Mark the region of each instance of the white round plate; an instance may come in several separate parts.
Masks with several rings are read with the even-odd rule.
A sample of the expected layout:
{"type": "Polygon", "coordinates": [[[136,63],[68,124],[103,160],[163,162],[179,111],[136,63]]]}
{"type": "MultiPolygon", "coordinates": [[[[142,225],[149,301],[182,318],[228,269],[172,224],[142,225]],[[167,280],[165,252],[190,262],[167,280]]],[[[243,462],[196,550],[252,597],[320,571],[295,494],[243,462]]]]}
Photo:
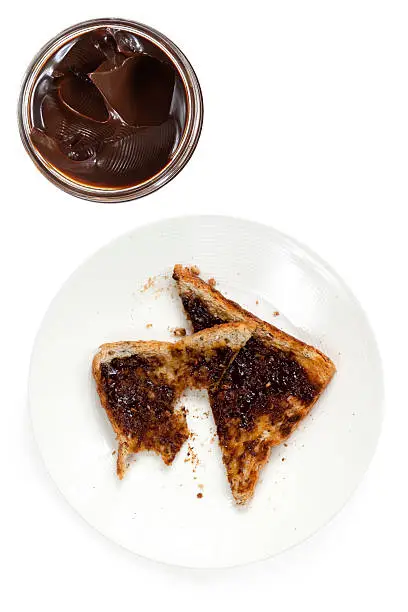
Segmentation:
{"type": "Polygon", "coordinates": [[[213,216],[195,216],[170,219],[131,231],[97,252],[70,277],[51,304],[39,331],[32,358],[29,392],[35,435],[49,472],[70,504],[97,530],[133,552],[162,562],[191,567],[225,567],[267,558],[301,541],[327,522],[342,507],[362,477],[373,454],[380,428],[382,409],[382,373],[375,341],[362,309],[339,277],[311,251],[267,226],[233,218],[213,216]],[[337,374],[322,397],[285,446],[275,448],[259,482],[252,503],[245,509],[234,507],[228,487],[206,394],[189,392],[183,400],[189,411],[188,423],[194,435],[190,442],[192,453],[186,443],[170,468],[165,466],[156,454],[137,454],[122,482],[115,475],[115,438],[97,396],[91,375],[91,360],[99,345],[111,341],[141,339],[175,340],[169,328],[188,326],[170,274],[175,263],[198,264],[204,279],[214,277],[220,290],[255,314],[324,351],[337,365],[337,374]]]}

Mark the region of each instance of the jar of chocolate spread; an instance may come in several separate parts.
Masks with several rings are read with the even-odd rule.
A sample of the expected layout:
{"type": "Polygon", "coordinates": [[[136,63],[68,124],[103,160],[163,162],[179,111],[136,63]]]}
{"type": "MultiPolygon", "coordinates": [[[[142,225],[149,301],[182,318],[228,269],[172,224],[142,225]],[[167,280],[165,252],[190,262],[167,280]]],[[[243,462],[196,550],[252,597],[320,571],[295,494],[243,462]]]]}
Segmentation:
{"type": "Polygon", "coordinates": [[[24,146],[37,166],[50,181],[71,194],[90,200],[114,202],[134,199],[148,194],[170,181],[185,165],[194,151],[200,135],[203,117],[203,103],[199,83],[192,67],[178,47],[162,34],[144,25],[122,19],[101,19],[81,23],[66,30],[45,45],[33,60],[25,76],[19,100],[19,127],[24,146]]]}

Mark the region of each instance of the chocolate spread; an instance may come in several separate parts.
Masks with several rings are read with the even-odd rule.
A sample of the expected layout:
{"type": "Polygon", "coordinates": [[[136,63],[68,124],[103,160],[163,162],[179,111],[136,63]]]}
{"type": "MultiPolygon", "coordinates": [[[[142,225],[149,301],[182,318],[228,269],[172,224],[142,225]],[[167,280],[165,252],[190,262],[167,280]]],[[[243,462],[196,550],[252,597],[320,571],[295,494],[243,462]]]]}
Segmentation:
{"type": "Polygon", "coordinates": [[[44,158],[59,171],[76,181],[87,185],[108,188],[135,186],[152,177],[167,165],[176,149],[185,125],[186,95],[180,76],[163,51],[145,38],[114,28],[100,28],[76,38],[58,50],[45,65],[35,87],[32,104],[34,126],[31,133],[33,143],[44,158]]]}
{"type": "Polygon", "coordinates": [[[104,389],[108,397],[110,410],[121,431],[127,435],[131,434],[141,438],[156,425],[158,421],[167,419],[171,414],[173,405],[177,398],[177,391],[175,386],[171,386],[166,382],[155,375],[155,370],[162,365],[157,358],[143,358],[139,356],[129,356],[131,357],[115,358],[110,363],[101,363],[101,372],[104,389]]]}
{"type": "Polygon", "coordinates": [[[101,379],[104,391],[107,396],[110,414],[120,431],[129,438],[143,442],[145,447],[155,449],[158,441],[176,452],[185,439],[184,419],[178,418],[174,411],[176,402],[185,388],[209,388],[217,382],[228,366],[234,353],[229,346],[221,346],[204,351],[197,349],[182,349],[176,344],[170,349],[171,360],[166,362],[167,357],[133,355],[124,357],[118,357],[101,364],[101,379]],[[170,376],[162,376],[159,369],[164,367],[170,376]]]}
{"type": "Polygon", "coordinates": [[[191,294],[183,294],[181,297],[184,308],[190,319],[193,325],[194,332],[202,331],[203,329],[227,322],[211,314],[203,301],[191,294]]]}
{"type": "MultiPolygon", "coordinates": [[[[238,418],[239,426],[248,429],[252,427],[257,416],[264,414],[268,415],[272,426],[285,416],[282,427],[291,429],[291,425],[302,417],[298,414],[290,416],[284,414],[289,405],[287,399],[290,395],[297,398],[306,405],[313,401],[319,390],[311,382],[305,370],[298,362],[292,353],[280,350],[253,336],[239,352],[226,372],[219,386],[209,392],[211,404],[219,436],[222,437],[227,421],[238,418]]],[[[195,332],[214,325],[228,322],[211,314],[204,302],[192,294],[186,294],[182,296],[183,305],[192,323],[195,332]]],[[[281,435],[286,435],[284,430],[281,435]]]]}
{"type": "MultiPolygon", "coordinates": [[[[210,400],[219,436],[222,437],[227,423],[233,419],[238,419],[240,427],[250,429],[259,415],[268,414],[271,426],[280,421],[288,407],[287,400],[289,396],[295,397],[306,404],[310,403],[319,392],[310,381],[304,369],[290,352],[285,352],[268,345],[257,338],[252,337],[240,351],[225,374],[218,388],[210,393],[210,400]]],[[[301,416],[297,414],[292,417],[285,415],[285,421],[292,419],[300,420],[301,416]]]]}
{"type": "Polygon", "coordinates": [[[234,355],[234,351],[229,346],[221,346],[214,349],[202,352],[189,348],[186,349],[186,357],[187,367],[184,368],[184,378],[187,382],[187,385],[194,388],[206,388],[211,387],[217,383],[226,370],[234,355]]]}

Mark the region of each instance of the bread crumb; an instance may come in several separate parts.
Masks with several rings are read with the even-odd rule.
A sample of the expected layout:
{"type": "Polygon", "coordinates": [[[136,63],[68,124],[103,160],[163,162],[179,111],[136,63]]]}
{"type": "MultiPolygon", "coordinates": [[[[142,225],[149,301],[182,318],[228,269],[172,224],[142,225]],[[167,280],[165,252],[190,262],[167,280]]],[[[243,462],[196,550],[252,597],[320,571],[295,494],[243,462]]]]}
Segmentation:
{"type": "Polygon", "coordinates": [[[113,450],[112,453],[112,455],[115,455],[116,454],[116,450],[113,450]]]}
{"type": "Polygon", "coordinates": [[[286,443],[284,443],[284,446],[287,447],[289,445],[286,443]]]}
{"type": "Polygon", "coordinates": [[[151,328],[153,324],[151,323],[147,323],[146,326],[146,328],[151,328]]]}
{"type": "Polygon", "coordinates": [[[181,327],[179,327],[171,329],[172,333],[177,337],[181,337],[186,336],[186,329],[181,327]]]}
{"type": "Polygon", "coordinates": [[[279,311],[274,311],[273,314],[273,316],[279,316],[280,312],[279,314],[279,311]]]}
{"type": "Polygon", "coordinates": [[[184,463],[191,462],[193,468],[193,472],[196,472],[196,470],[200,462],[199,461],[198,456],[194,450],[194,449],[190,443],[189,441],[188,444],[188,449],[186,458],[184,459],[184,463]]]}
{"type": "Polygon", "coordinates": [[[256,300],[256,305],[259,305],[259,300],[256,300]]]}
{"type": "Polygon", "coordinates": [[[269,383],[266,383],[265,388],[269,388],[271,386],[271,382],[267,382],[269,383]]]}
{"type": "Polygon", "coordinates": [[[284,462],[286,458],[284,457],[282,457],[282,462],[284,462]]]}
{"type": "Polygon", "coordinates": [[[200,489],[204,489],[204,485],[202,484],[198,484],[198,488],[200,489]]]}
{"type": "Polygon", "coordinates": [[[214,288],[216,286],[216,282],[214,278],[210,278],[208,281],[208,283],[210,286],[210,287],[214,288]]]}
{"type": "Polygon", "coordinates": [[[198,494],[197,492],[197,498],[201,499],[202,497],[203,499],[203,493],[199,492],[198,494]]]}
{"type": "Polygon", "coordinates": [[[154,285],[155,279],[154,277],[149,277],[147,281],[143,286],[142,292],[146,291],[152,287],[154,285]]]}
{"type": "Polygon", "coordinates": [[[197,275],[201,274],[200,273],[200,269],[196,265],[192,265],[190,269],[192,273],[192,274],[197,275]]]}

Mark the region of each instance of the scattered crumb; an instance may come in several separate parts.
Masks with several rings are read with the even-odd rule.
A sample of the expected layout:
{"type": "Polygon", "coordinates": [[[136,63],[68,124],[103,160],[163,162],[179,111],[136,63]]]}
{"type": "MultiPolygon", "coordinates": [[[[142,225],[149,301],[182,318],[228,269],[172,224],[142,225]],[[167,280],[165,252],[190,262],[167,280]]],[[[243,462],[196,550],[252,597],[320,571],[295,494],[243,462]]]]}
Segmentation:
{"type": "Polygon", "coordinates": [[[259,300],[256,300],[256,305],[259,305],[259,300]]]}
{"type": "Polygon", "coordinates": [[[179,327],[171,329],[172,333],[177,337],[181,337],[186,336],[186,329],[181,327],[179,327]]]}
{"type": "Polygon", "coordinates": [[[151,328],[153,324],[151,323],[147,323],[146,326],[146,328],[151,328]]]}
{"type": "Polygon", "coordinates": [[[146,291],[152,287],[154,285],[155,279],[154,277],[149,277],[147,281],[143,286],[142,292],[146,291]]]}
{"type": "Polygon", "coordinates": [[[197,492],[197,498],[201,499],[203,497],[203,493],[199,492],[198,494],[197,492]]]}
{"type": "Polygon", "coordinates": [[[210,287],[214,288],[216,286],[216,282],[214,278],[210,278],[208,281],[208,283],[210,286],[210,287]]]}
{"type": "Polygon", "coordinates": [[[200,489],[204,489],[204,485],[202,484],[198,484],[198,488],[200,489]]]}
{"type": "Polygon", "coordinates": [[[269,388],[271,386],[271,382],[267,382],[269,383],[266,383],[265,388],[269,388]]]}
{"type": "Polygon", "coordinates": [[[115,455],[116,454],[116,450],[113,450],[112,453],[112,455],[115,455]]]}
{"type": "Polygon", "coordinates": [[[187,462],[191,462],[193,467],[193,472],[195,473],[198,466],[200,462],[199,461],[198,456],[194,450],[194,449],[190,443],[188,441],[188,447],[187,456],[184,460],[185,464],[187,462]]]}
{"type": "Polygon", "coordinates": [[[282,459],[282,462],[284,462],[286,458],[284,457],[282,457],[281,461],[282,459]]]}
{"type": "Polygon", "coordinates": [[[279,311],[274,311],[273,314],[273,316],[279,316],[280,312],[279,314],[279,311]]]}
{"type": "Polygon", "coordinates": [[[285,445],[283,446],[288,447],[288,444],[286,443],[283,444],[285,445]]]}
{"type": "Polygon", "coordinates": [[[190,269],[193,274],[195,275],[199,275],[200,274],[200,270],[197,265],[192,265],[190,269]]]}

